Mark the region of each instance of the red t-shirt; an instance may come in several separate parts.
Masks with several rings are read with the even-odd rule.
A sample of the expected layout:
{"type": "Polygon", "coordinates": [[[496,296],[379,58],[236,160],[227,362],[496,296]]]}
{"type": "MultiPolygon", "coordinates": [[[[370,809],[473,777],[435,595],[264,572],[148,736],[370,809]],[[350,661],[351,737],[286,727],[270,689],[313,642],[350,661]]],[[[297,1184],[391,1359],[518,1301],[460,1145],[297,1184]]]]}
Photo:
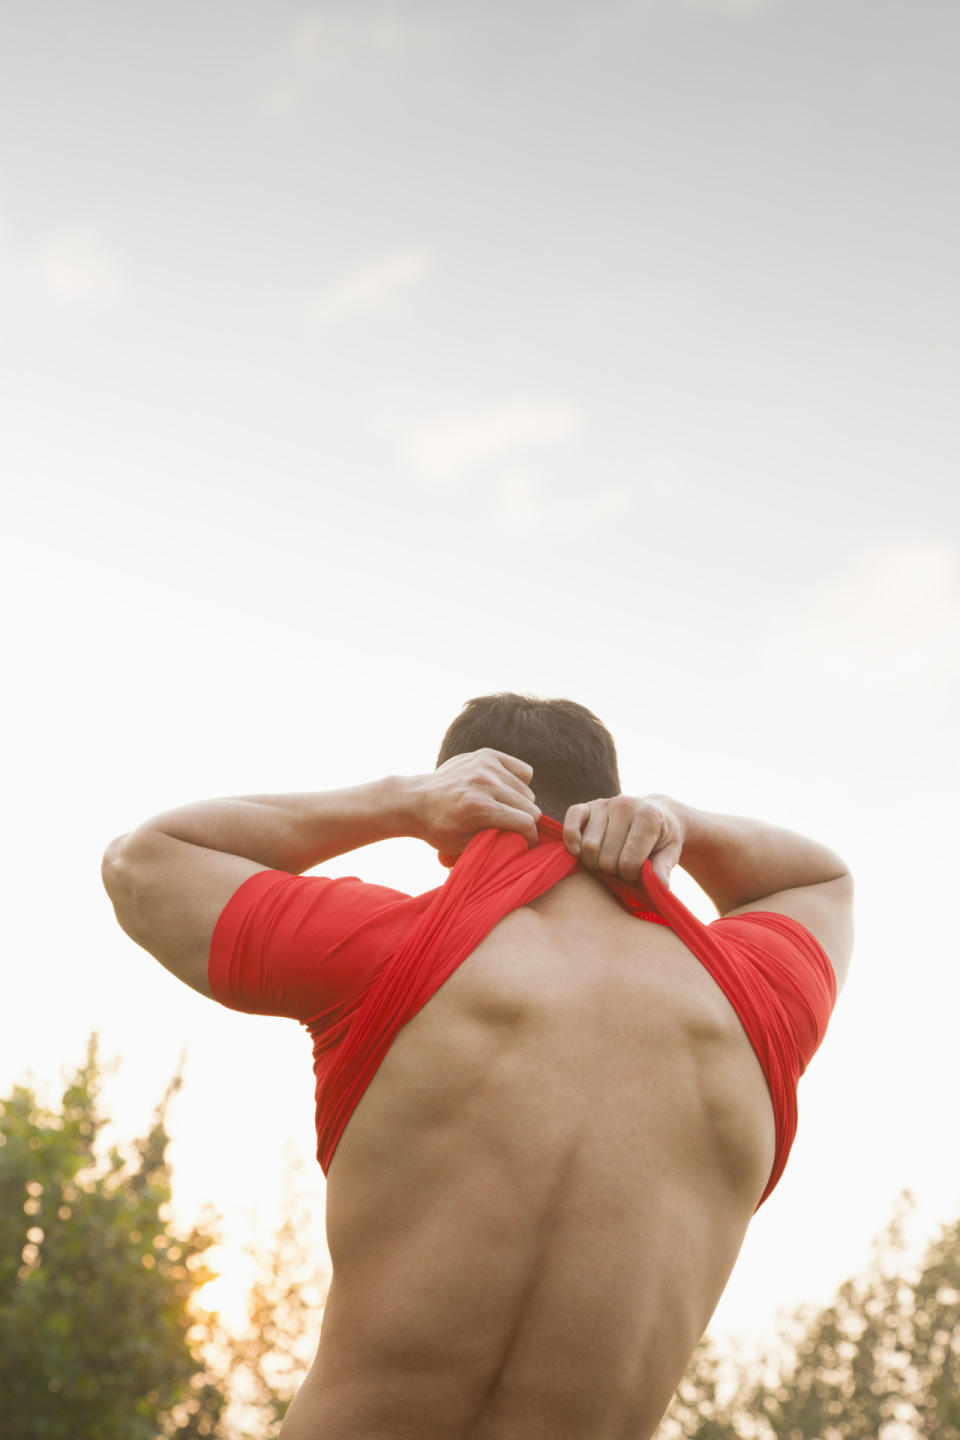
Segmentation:
{"type": "MultiPolygon", "coordinates": [[[[540,843],[532,849],[514,832],[487,830],[474,837],[442,887],[415,897],[351,877],[331,879],[270,870],[256,873],[238,888],[219,917],[210,947],[209,980],[215,999],[236,1010],[297,1018],[313,1039],[318,1157],[325,1174],[343,1130],[399,1029],[411,1019],[504,915],[535,898],[582,866],[563,846],[561,827],[546,817],[539,822],[540,843]]],[[[712,975],[736,1011],[767,1078],[776,1120],[777,1148],[762,1204],[782,1173],[797,1126],[796,1084],[823,1036],[837,993],[830,961],[812,935],[795,920],[772,912],[755,912],[702,924],[661,884],[646,861],[641,886],[602,877],[624,907],[639,918],[669,925],[712,975]]]]}

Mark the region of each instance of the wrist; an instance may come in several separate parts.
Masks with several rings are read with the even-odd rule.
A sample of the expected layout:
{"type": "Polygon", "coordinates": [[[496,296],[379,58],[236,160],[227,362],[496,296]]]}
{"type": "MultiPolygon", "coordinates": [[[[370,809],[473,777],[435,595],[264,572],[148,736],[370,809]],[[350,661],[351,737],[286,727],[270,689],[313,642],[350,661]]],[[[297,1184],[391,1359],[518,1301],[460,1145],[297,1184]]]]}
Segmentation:
{"type": "Polygon", "coordinates": [[[422,838],[422,776],[391,775],[378,782],[381,808],[385,823],[389,828],[389,838],[422,838]]]}
{"type": "Polygon", "coordinates": [[[645,797],[660,806],[666,812],[673,817],[679,828],[682,844],[685,849],[692,840],[697,830],[697,818],[701,814],[689,806],[671,796],[657,793],[645,797]]]}

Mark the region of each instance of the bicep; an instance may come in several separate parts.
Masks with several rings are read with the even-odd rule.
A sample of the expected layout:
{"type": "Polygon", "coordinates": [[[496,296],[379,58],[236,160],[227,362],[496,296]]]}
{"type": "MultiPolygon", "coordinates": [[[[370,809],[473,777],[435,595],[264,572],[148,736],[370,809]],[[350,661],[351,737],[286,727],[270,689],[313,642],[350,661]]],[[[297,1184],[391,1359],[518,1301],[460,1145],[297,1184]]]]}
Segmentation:
{"type": "Polygon", "coordinates": [[[153,830],[143,830],[117,840],[107,849],[103,866],[104,885],[114,905],[118,921],[127,934],[181,980],[205,996],[212,997],[207,975],[207,962],[214,928],[225,905],[240,885],[266,867],[237,856],[197,846],[153,830]]]}
{"type": "Polygon", "coordinates": [[[725,917],[746,914],[752,911],[774,912],[792,917],[811,932],[828,956],[836,974],[838,989],[844,982],[848,972],[854,939],[853,912],[854,886],[852,876],[848,873],[822,883],[781,891],[725,912],[725,917]]]}

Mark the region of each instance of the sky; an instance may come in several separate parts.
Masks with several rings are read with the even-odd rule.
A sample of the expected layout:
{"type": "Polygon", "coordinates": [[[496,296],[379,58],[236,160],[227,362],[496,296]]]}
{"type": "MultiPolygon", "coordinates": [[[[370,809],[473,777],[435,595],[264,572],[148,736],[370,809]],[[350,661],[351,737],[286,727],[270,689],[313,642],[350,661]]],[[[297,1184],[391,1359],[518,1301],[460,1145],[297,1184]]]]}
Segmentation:
{"type": "MultiPolygon", "coordinates": [[[[155,812],[205,796],[322,789],[431,768],[442,731],[467,697],[502,688],[573,697],[593,708],[617,736],[625,789],[774,821],[816,836],[842,853],[858,879],[858,951],[827,1040],[800,1086],[800,1130],[786,1178],[755,1220],[712,1329],[717,1337],[766,1335],[782,1308],[822,1300],[863,1265],[903,1186],[917,1193],[919,1236],[960,1206],[953,1135],[959,985],[953,928],[960,632],[957,364],[960,353],[960,193],[955,182],[960,11],[950,0],[463,0],[327,3],[245,0],[143,4],[4,1],[0,13],[0,464],[4,487],[7,954],[0,1093],[29,1074],[51,1096],[95,1029],[115,1065],[104,1094],[119,1137],[141,1133],[183,1054],[185,1083],[170,1112],[176,1205],[185,1224],[208,1202],[223,1215],[223,1268],[239,1275],[243,1242],[275,1224],[287,1153],[300,1157],[321,1234],[322,1178],[313,1164],[311,1045],[291,1022],[234,1015],[184,988],[120,933],[98,879],[105,843],[155,812]]],[[[415,892],[444,878],[426,847],[394,840],[326,867],[415,892]]]]}

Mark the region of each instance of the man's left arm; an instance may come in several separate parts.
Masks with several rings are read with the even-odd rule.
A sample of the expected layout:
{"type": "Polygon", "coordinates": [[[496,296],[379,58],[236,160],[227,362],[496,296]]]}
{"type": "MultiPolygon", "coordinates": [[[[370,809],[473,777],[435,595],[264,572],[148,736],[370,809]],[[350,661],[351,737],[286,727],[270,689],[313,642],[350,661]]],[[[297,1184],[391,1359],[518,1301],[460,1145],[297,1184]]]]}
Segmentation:
{"type": "Polygon", "coordinates": [[[490,749],[455,757],[427,776],[393,777],[333,792],[206,801],[160,815],[111,843],[103,857],[103,881],[122,929],[173,973],[202,994],[211,996],[206,967],[214,928],[227,901],[243,882],[262,869],[280,869],[297,875],[337,855],[383,839],[405,836],[422,839],[439,850],[459,854],[474,833],[487,828],[515,829],[534,845],[539,814],[528,783],[533,771],[523,762],[490,749]]]}

